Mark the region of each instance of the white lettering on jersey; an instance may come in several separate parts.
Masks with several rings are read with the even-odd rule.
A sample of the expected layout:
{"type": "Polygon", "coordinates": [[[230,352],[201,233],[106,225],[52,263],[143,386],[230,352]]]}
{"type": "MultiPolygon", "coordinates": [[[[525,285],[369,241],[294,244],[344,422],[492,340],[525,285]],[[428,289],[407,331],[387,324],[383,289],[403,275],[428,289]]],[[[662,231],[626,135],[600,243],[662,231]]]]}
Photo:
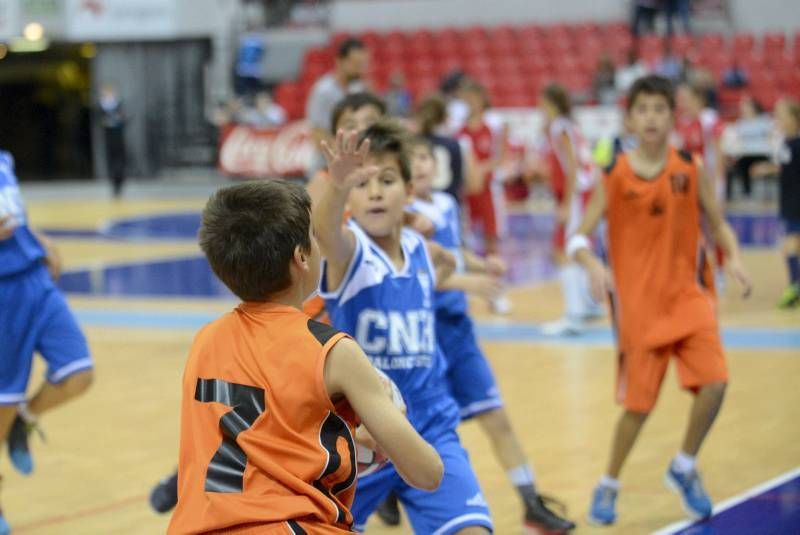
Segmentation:
{"type": "Polygon", "coordinates": [[[434,328],[434,317],[430,310],[391,311],[387,312],[374,309],[364,309],[359,315],[356,330],[356,340],[366,353],[373,354],[385,353],[389,357],[376,357],[381,368],[403,368],[417,366],[416,362],[420,359],[427,361],[430,367],[435,349],[434,328]],[[421,353],[424,356],[407,356],[421,353]],[[396,356],[404,356],[397,360],[396,356]]]}

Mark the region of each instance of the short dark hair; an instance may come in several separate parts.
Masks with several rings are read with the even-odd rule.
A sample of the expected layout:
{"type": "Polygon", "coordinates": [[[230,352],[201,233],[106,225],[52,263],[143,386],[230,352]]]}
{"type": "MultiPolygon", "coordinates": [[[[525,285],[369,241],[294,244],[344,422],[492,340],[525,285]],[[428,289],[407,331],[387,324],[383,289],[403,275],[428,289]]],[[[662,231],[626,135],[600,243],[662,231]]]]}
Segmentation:
{"type": "Polygon", "coordinates": [[[542,94],[558,111],[559,115],[569,117],[572,112],[572,104],[570,95],[566,88],[557,83],[549,83],[542,89],[542,94]]]}
{"type": "Polygon", "coordinates": [[[627,111],[631,110],[637,97],[642,94],[663,96],[667,101],[670,109],[675,110],[675,93],[673,85],[671,81],[663,76],[653,75],[647,75],[636,80],[629,90],[627,96],[627,111]]]}
{"type": "Polygon", "coordinates": [[[382,116],[386,114],[387,110],[385,102],[378,96],[370,92],[359,92],[349,94],[342,98],[335,106],[331,115],[331,130],[333,134],[336,134],[338,123],[345,111],[350,110],[355,112],[364,107],[371,106],[377,108],[382,116]]]}
{"type": "Polygon", "coordinates": [[[426,97],[420,102],[417,108],[416,115],[419,131],[424,135],[429,135],[433,134],[436,127],[445,122],[447,115],[447,106],[443,97],[437,94],[433,94],[426,97]]]}
{"type": "Polygon", "coordinates": [[[282,180],[248,182],[220,189],[210,197],[203,211],[201,227],[199,233],[199,243],[217,277],[235,294],[244,301],[265,301],[272,295],[289,287],[291,283],[289,266],[297,246],[307,253],[311,247],[309,235],[311,201],[303,186],[282,180]]]}
{"type": "Polygon", "coordinates": [[[411,179],[410,160],[409,156],[410,140],[409,133],[401,123],[395,119],[389,118],[383,118],[360,135],[359,144],[366,139],[370,139],[370,154],[377,155],[391,154],[396,156],[404,183],[408,183],[411,179]]]}
{"type": "Polygon", "coordinates": [[[337,52],[337,58],[342,59],[347,58],[352,50],[362,50],[366,48],[365,43],[359,39],[354,37],[347,37],[339,46],[337,52]]]}

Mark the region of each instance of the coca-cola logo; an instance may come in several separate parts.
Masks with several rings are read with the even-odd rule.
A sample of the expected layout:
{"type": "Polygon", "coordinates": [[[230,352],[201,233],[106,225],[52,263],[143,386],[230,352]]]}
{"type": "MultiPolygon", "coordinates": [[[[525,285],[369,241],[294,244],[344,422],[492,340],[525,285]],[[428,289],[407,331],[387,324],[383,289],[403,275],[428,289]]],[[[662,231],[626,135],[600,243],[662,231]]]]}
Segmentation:
{"type": "Polygon", "coordinates": [[[223,133],[220,151],[219,162],[221,170],[227,174],[266,177],[297,175],[304,173],[309,166],[315,149],[310,134],[310,125],[304,121],[298,121],[276,130],[261,130],[243,126],[231,127],[223,133]]]}

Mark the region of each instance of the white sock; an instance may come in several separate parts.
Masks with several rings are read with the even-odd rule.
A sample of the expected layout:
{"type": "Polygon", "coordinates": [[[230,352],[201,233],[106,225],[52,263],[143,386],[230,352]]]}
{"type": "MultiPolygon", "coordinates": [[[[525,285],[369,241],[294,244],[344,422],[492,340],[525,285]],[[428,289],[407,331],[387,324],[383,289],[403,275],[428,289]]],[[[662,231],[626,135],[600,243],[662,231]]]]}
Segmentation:
{"type": "Polygon", "coordinates": [[[514,486],[533,485],[534,483],[534,475],[532,469],[529,465],[526,464],[520,465],[507,471],[507,476],[514,486]]]}
{"type": "Polygon", "coordinates": [[[17,407],[18,413],[22,419],[24,421],[29,424],[35,423],[37,420],[36,416],[31,413],[26,402],[20,402],[17,407]]]}
{"type": "Polygon", "coordinates": [[[562,292],[565,304],[565,317],[572,320],[579,320],[584,314],[584,299],[581,284],[581,279],[583,276],[583,271],[576,263],[569,263],[561,268],[559,273],[562,292]]]}
{"type": "Polygon", "coordinates": [[[680,450],[675,457],[672,462],[672,468],[681,473],[686,473],[690,472],[694,470],[696,465],[696,458],[687,454],[680,450]]]}
{"type": "Polygon", "coordinates": [[[611,477],[607,475],[603,475],[599,481],[599,485],[615,490],[619,490],[620,486],[619,480],[611,477]]]}

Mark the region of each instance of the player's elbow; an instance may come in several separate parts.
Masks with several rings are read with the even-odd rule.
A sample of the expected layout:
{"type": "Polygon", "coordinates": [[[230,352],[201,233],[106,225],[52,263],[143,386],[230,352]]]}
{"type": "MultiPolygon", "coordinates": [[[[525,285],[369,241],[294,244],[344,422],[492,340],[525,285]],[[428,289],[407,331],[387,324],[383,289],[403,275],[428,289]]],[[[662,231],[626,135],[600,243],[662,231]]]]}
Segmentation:
{"type": "Polygon", "coordinates": [[[439,455],[433,447],[428,446],[429,450],[425,456],[427,461],[420,463],[419,468],[413,476],[412,480],[407,482],[413,487],[427,491],[434,491],[440,486],[444,473],[444,465],[439,455]]]}

